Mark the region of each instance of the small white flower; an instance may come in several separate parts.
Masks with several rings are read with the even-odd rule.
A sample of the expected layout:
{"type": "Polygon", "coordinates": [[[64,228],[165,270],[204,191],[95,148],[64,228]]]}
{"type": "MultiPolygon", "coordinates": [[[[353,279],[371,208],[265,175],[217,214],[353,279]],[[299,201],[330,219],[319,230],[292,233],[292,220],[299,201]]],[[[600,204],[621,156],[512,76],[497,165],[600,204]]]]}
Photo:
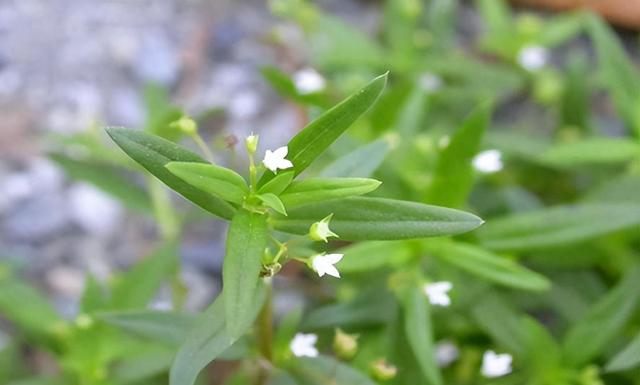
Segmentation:
{"type": "Polygon", "coordinates": [[[432,305],[443,306],[449,306],[451,302],[448,292],[452,289],[453,286],[451,282],[445,281],[437,282],[424,285],[424,291],[432,305]]]}
{"type": "Polygon", "coordinates": [[[313,270],[321,277],[327,274],[336,278],[340,278],[339,272],[334,265],[337,263],[343,258],[343,254],[320,254],[313,257],[311,262],[313,270]]]}
{"type": "Polygon", "coordinates": [[[499,171],[503,168],[502,155],[500,151],[494,149],[490,150],[487,150],[480,153],[474,157],[472,162],[475,169],[483,173],[493,173],[499,171]]]}
{"type": "Polygon", "coordinates": [[[317,341],[317,335],[311,334],[297,333],[294,337],[290,344],[290,348],[293,354],[297,357],[317,357],[319,353],[315,345],[317,341]]]}
{"type": "Polygon", "coordinates": [[[284,146],[279,148],[274,151],[267,150],[264,158],[263,163],[267,168],[275,173],[279,169],[285,169],[292,168],[293,164],[289,160],[285,159],[288,153],[288,146],[284,146]]]}
{"type": "Polygon", "coordinates": [[[298,92],[303,95],[318,92],[325,88],[325,79],[318,72],[311,68],[306,68],[296,72],[293,76],[293,81],[298,92]]]}
{"type": "Polygon", "coordinates": [[[438,90],[442,87],[443,82],[440,76],[430,73],[425,73],[419,76],[419,84],[423,91],[427,93],[432,93],[438,90]]]}
{"type": "Polygon", "coordinates": [[[436,359],[439,367],[447,367],[456,360],[459,356],[459,350],[456,345],[449,341],[440,341],[436,346],[436,359]]]}
{"type": "Polygon", "coordinates": [[[536,71],[544,67],[548,60],[549,54],[548,50],[544,47],[540,46],[525,46],[519,51],[517,60],[520,65],[525,69],[532,72],[536,71]]]}
{"type": "Polygon", "coordinates": [[[497,354],[493,351],[490,350],[484,353],[481,371],[482,375],[489,378],[493,378],[503,376],[507,374],[511,373],[512,356],[508,354],[497,354]]]}

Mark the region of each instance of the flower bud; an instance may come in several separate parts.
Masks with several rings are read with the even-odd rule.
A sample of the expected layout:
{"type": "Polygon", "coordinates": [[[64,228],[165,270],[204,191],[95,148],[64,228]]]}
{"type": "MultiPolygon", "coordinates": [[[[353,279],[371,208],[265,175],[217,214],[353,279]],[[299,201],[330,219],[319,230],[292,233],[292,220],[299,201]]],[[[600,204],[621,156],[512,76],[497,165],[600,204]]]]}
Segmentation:
{"type": "Polygon", "coordinates": [[[385,381],[393,379],[397,373],[397,369],[394,365],[388,364],[384,358],[371,362],[370,369],[371,373],[374,378],[379,381],[385,381]]]}
{"type": "Polygon", "coordinates": [[[197,123],[191,118],[185,115],[184,115],[178,119],[170,124],[171,127],[179,130],[186,134],[191,136],[197,134],[198,130],[197,123]]]}
{"type": "Polygon", "coordinates": [[[340,359],[346,360],[350,360],[354,357],[358,350],[357,335],[348,334],[344,332],[339,328],[335,330],[335,335],[333,343],[333,347],[336,354],[340,359]]]}
{"type": "Polygon", "coordinates": [[[321,241],[328,242],[327,238],[332,236],[334,237],[338,237],[338,235],[332,232],[329,228],[329,223],[333,215],[331,214],[318,222],[313,223],[310,227],[309,234],[310,238],[316,241],[321,241]]]}
{"type": "Polygon", "coordinates": [[[252,134],[246,138],[245,141],[246,147],[249,154],[253,154],[256,152],[258,144],[259,136],[257,135],[252,134]]]}

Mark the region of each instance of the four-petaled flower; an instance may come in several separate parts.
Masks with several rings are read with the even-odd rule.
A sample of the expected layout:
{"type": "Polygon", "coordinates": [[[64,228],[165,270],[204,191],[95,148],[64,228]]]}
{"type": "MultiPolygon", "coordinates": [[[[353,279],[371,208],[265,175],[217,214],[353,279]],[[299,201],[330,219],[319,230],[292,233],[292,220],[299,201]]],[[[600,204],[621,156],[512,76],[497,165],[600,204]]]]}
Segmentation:
{"type": "Polygon", "coordinates": [[[493,378],[503,376],[512,372],[511,366],[512,360],[512,356],[508,354],[498,354],[493,351],[489,350],[484,353],[483,358],[481,371],[482,375],[489,378],[493,378]]]}
{"type": "Polygon", "coordinates": [[[334,265],[340,261],[343,257],[343,254],[320,254],[312,257],[311,262],[312,269],[321,277],[327,274],[336,278],[340,278],[339,272],[334,265]]]}
{"type": "Polygon", "coordinates": [[[449,306],[451,302],[448,292],[452,289],[453,286],[451,282],[444,281],[425,284],[423,289],[429,300],[432,305],[445,306],[449,306]]]}
{"type": "Polygon", "coordinates": [[[284,146],[279,148],[274,151],[266,150],[265,156],[263,162],[266,168],[270,170],[275,173],[279,169],[285,169],[292,168],[293,166],[292,162],[284,158],[288,155],[288,146],[284,146]]]}
{"type": "Polygon", "coordinates": [[[297,333],[294,337],[290,344],[290,348],[293,354],[297,357],[317,357],[319,353],[315,345],[317,341],[317,335],[311,334],[297,333]]]}
{"type": "Polygon", "coordinates": [[[483,173],[493,173],[499,171],[503,168],[502,155],[500,151],[494,149],[490,150],[487,150],[480,153],[474,157],[472,162],[475,169],[483,173]]]}

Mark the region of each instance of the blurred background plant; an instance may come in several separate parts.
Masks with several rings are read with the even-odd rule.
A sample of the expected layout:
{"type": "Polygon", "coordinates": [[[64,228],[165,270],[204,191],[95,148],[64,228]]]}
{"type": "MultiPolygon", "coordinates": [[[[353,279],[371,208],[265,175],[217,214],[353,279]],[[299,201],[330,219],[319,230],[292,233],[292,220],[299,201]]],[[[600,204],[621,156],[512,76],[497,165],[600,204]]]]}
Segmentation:
{"type": "MultiPolygon", "coordinates": [[[[599,17],[582,11],[548,14],[494,0],[463,1],[445,0],[330,1],[276,0],[261,2],[160,2],[100,5],[81,2],[8,1],[0,6],[5,36],[1,37],[0,88],[2,99],[0,194],[0,253],[4,254],[0,271],[0,384],[165,384],[176,351],[194,323],[194,312],[205,307],[218,292],[225,226],[183,202],[106,140],[102,123],[136,127],[190,147],[219,164],[246,167],[235,146],[252,131],[261,134],[261,149],[276,147],[312,119],[383,72],[391,71],[387,89],[380,99],[306,174],[320,176],[373,177],[384,182],[373,194],[473,211],[487,222],[479,229],[463,236],[402,241],[330,242],[329,247],[346,255],[338,265],[342,279],[316,281],[298,267],[288,265],[274,278],[276,315],[279,321],[271,384],[370,383],[585,385],[640,383],[640,193],[640,79],[636,66],[637,34],[624,30],[619,36],[599,17]],[[295,359],[288,344],[296,332],[316,333],[321,358],[295,359]],[[513,357],[512,373],[494,379],[485,368],[489,349],[513,357]],[[417,286],[449,281],[450,306],[440,306],[417,286]],[[55,33],[50,20],[58,12],[66,27],[55,33]],[[41,52],[23,40],[36,35],[41,52]]],[[[242,358],[259,354],[243,339],[200,376],[201,383],[250,383],[264,380],[242,358]]]]}

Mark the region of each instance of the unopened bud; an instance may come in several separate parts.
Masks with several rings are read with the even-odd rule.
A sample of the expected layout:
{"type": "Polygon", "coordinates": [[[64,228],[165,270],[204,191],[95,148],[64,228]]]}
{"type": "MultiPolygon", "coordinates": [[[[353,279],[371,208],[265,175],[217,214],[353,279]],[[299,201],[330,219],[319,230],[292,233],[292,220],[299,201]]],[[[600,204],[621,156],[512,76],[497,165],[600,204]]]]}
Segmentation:
{"type": "Polygon", "coordinates": [[[334,237],[338,237],[338,235],[332,232],[329,228],[329,223],[333,215],[331,214],[318,222],[313,223],[310,227],[309,234],[310,238],[316,241],[321,241],[328,242],[327,238],[332,236],[334,237]]]}
{"type": "Polygon", "coordinates": [[[197,123],[191,118],[185,115],[184,115],[178,119],[170,124],[171,127],[179,130],[186,134],[191,136],[197,134],[198,130],[197,123]]]}
{"type": "Polygon", "coordinates": [[[340,328],[336,329],[333,346],[335,352],[338,357],[344,360],[350,360],[354,357],[358,350],[357,335],[348,334],[344,332],[340,328]]]}
{"type": "Polygon", "coordinates": [[[387,363],[385,359],[380,359],[375,361],[371,364],[370,369],[372,375],[376,380],[381,381],[385,381],[393,379],[397,373],[397,368],[393,365],[387,363]]]}
{"type": "Polygon", "coordinates": [[[258,144],[259,136],[257,135],[252,134],[246,138],[245,141],[246,146],[247,150],[250,154],[254,154],[256,152],[258,144]]]}

